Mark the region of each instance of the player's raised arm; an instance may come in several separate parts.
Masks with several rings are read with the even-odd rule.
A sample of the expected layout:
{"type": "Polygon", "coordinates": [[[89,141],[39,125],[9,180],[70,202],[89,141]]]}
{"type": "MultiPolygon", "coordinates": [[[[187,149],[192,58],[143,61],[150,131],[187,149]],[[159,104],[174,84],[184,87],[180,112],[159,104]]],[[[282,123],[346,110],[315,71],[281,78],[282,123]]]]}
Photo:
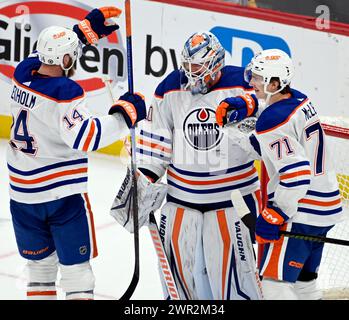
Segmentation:
{"type": "Polygon", "coordinates": [[[73,27],[73,31],[77,34],[81,42],[85,44],[96,44],[100,39],[109,35],[116,30],[119,29],[119,25],[115,23],[113,18],[119,17],[122,11],[116,7],[109,6],[111,7],[106,7],[96,8],[91,11],[85,18],[73,27]],[[112,19],[112,24],[108,23],[112,19]]]}

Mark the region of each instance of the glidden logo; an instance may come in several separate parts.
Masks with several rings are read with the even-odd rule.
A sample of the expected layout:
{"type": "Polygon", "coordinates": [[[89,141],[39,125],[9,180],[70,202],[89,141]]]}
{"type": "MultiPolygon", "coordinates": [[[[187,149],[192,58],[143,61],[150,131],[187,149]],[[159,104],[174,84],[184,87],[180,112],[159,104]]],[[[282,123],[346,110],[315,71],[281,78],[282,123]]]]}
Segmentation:
{"type": "MultiPolygon", "coordinates": [[[[41,30],[49,26],[56,25],[71,28],[79,21],[83,19],[93,8],[78,2],[69,0],[64,1],[64,3],[59,0],[55,1],[12,1],[1,2],[0,7],[0,78],[9,81],[17,64],[31,53],[36,47],[36,42],[41,30]]],[[[120,31],[118,30],[107,38],[99,40],[98,46],[85,46],[83,49],[83,54],[76,64],[76,74],[73,79],[77,81],[86,91],[94,91],[104,88],[105,85],[101,79],[101,75],[108,75],[112,80],[123,81],[126,77],[126,73],[125,50],[122,44],[120,31]]]]}

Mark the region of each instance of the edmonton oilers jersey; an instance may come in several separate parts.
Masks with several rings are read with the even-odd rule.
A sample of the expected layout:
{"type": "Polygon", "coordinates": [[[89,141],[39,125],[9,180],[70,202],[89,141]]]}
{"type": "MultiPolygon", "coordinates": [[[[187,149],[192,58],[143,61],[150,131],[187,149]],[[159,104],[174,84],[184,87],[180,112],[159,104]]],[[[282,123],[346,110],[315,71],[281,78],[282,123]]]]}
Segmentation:
{"type": "Polygon", "coordinates": [[[87,192],[87,152],[96,150],[112,143],[128,133],[128,129],[124,120],[121,115],[116,117],[112,116],[92,117],[86,105],[84,91],[77,83],[65,77],[48,77],[40,75],[36,72],[40,67],[41,63],[35,53],[18,65],[14,74],[10,96],[13,121],[7,155],[7,160],[10,179],[10,199],[25,203],[40,203],[58,199],[73,194],[87,192]]]}
{"type": "Polygon", "coordinates": [[[332,225],[343,219],[342,203],[335,171],[330,156],[328,142],[315,107],[307,96],[297,90],[293,90],[290,98],[279,101],[269,106],[261,112],[256,124],[256,137],[260,145],[264,163],[270,180],[268,184],[268,200],[273,202],[278,207],[291,219],[287,221],[323,227],[332,225]]]}
{"type": "Polygon", "coordinates": [[[222,68],[222,75],[218,83],[214,85],[208,93],[195,95],[181,86],[182,73],[177,70],[168,75],[157,87],[154,98],[148,112],[147,121],[143,122],[139,129],[137,151],[138,166],[154,172],[159,177],[167,173],[168,191],[168,200],[185,205],[205,205],[209,209],[231,207],[230,194],[233,189],[240,189],[243,195],[247,194],[259,189],[259,182],[253,159],[235,144],[231,143],[234,136],[229,136],[215,121],[215,110],[223,99],[249,93],[253,90],[243,79],[243,68],[230,66],[222,68]]]}

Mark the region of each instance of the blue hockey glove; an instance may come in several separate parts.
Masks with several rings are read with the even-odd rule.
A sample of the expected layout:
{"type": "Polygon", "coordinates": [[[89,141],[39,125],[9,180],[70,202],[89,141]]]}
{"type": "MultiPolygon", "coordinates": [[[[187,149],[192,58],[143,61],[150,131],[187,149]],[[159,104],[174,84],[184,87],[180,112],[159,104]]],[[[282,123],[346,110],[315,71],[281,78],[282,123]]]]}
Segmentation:
{"type": "Polygon", "coordinates": [[[256,223],[256,230],[255,230],[257,242],[261,244],[268,243],[276,241],[280,239],[279,230],[280,232],[280,226],[286,222],[289,217],[280,209],[270,204],[268,205],[257,218],[256,223]]]}
{"type": "Polygon", "coordinates": [[[122,114],[125,119],[127,126],[130,128],[140,121],[146,118],[146,107],[144,97],[139,93],[132,94],[128,92],[122,95],[116,103],[110,108],[109,113],[111,115],[118,112],[122,114]]]}
{"type": "Polygon", "coordinates": [[[105,25],[105,20],[113,17],[117,17],[121,14],[121,10],[115,7],[102,7],[98,9],[94,9],[86,16],[84,20],[80,21],[79,24],[74,25],[73,30],[78,36],[82,43],[87,44],[93,44],[97,43],[100,38],[107,36],[120,27],[116,24],[110,25],[109,26],[105,25]]]}
{"type": "Polygon", "coordinates": [[[242,120],[255,114],[257,110],[258,105],[258,101],[255,95],[246,94],[238,97],[227,98],[222,101],[217,108],[216,113],[216,121],[220,126],[224,126],[228,122],[237,122],[242,120]]]}

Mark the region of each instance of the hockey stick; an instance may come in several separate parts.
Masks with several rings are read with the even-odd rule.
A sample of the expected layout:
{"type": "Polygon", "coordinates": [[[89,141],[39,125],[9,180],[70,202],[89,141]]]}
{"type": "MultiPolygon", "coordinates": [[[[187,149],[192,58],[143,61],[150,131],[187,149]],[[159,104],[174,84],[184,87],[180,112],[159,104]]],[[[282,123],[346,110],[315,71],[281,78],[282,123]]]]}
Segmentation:
{"type": "MultiPolygon", "coordinates": [[[[131,188],[132,192],[133,214],[134,236],[134,248],[135,260],[133,276],[128,288],[127,289],[120,299],[122,301],[130,299],[136,288],[139,280],[140,259],[139,258],[139,236],[138,213],[138,204],[137,189],[136,170],[137,172],[136,163],[136,143],[135,130],[136,124],[130,128],[131,140],[131,166],[132,186],[131,188]]],[[[132,44],[131,14],[131,7],[130,0],[125,0],[126,28],[127,59],[128,81],[128,90],[130,93],[134,93],[133,78],[132,44]]]]}
{"type": "MultiPolygon", "coordinates": [[[[231,194],[231,200],[233,205],[236,210],[239,217],[246,226],[251,230],[255,231],[255,220],[251,214],[239,190],[233,190],[231,194]]],[[[337,239],[314,235],[299,233],[292,232],[280,230],[279,233],[280,235],[284,235],[285,237],[294,238],[302,240],[317,242],[330,243],[340,245],[349,246],[349,241],[347,240],[337,239]]]]}
{"type": "MultiPolygon", "coordinates": [[[[158,259],[161,271],[166,287],[167,291],[169,294],[172,300],[180,300],[179,295],[170,266],[163,244],[161,240],[157,223],[153,211],[149,215],[149,224],[148,226],[153,243],[158,259]]],[[[110,84],[110,80],[106,77],[104,77],[103,80],[108,91],[112,101],[115,102],[115,101],[110,84]]]]}
{"type": "Polygon", "coordinates": [[[159,262],[160,267],[167,291],[172,300],[178,300],[180,299],[179,295],[174,279],[173,275],[171,271],[169,262],[167,258],[163,244],[160,237],[159,231],[156,220],[152,211],[149,216],[149,229],[154,246],[159,262]]]}

